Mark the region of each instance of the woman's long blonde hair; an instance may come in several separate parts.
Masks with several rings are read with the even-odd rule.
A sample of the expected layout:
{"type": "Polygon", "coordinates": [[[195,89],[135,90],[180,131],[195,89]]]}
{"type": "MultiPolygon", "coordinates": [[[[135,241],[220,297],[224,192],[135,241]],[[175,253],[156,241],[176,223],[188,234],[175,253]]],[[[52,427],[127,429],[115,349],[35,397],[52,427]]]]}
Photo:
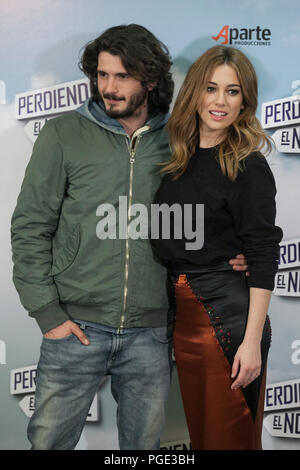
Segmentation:
{"type": "Polygon", "coordinates": [[[248,58],[239,50],[231,47],[221,46],[215,46],[208,50],[192,64],[179,92],[170,118],[167,127],[170,135],[171,159],[163,168],[163,172],[172,173],[175,179],[183,174],[191,157],[199,144],[199,117],[198,113],[199,105],[215,68],[220,65],[226,64],[232,66],[238,77],[242,91],[244,108],[234,123],[230,126],[224,139],[218,146],[218,157],[223,174],[228,176],[231,180],[235,180],[242,160],[246,158],[251,152],[263,150],[271,151],[272,146],[270,137],[266,135],[255,115],[257,107],[257,78],[254,68],[248,58]]]}

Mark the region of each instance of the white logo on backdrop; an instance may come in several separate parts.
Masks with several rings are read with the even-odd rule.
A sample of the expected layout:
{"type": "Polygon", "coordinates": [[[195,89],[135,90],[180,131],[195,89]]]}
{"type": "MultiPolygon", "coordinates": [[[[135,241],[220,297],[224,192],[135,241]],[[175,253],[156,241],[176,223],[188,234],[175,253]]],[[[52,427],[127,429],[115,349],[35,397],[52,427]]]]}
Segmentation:
{"type": "Polygon", "coordinates": [[[6,345],[4,341],[0,340],[0,364],[6,364],[6,345]]]}
{"type": "Polygon", "coordinates": [[[300,268],[300,238],[297,239],[287,240],[280,243],[280,247],[279,270],[276,275],[275,279],[275,283],[274,294],[281,296],[289,296],[300,297],[300,270],[295,268],[300,268]]]}
{"type": "MultiPolygon", "coordinates": [[[[86,101],[90,97],[89,84],[89,80],[84,78],[47,87],[15,95],[15,119],[28,121],[24,127],[24,132],[33,144],[35,142],[41,130],[47,121],[63,113],[73,111],[86,101]]],[[[1,87],[0,92],[1,95],[1,87]]]]}
{"type": "Polygon", "coordinates": [[[28,136],[32,143],[34,143],[38,136],[42,128],[48,120],[53,118],[57,116],[56,114],[55,116],[51,116],[51,118],[46,118],[30,120],[25,126],[24,129],[25,134],[28,136]]]}
{"type": "Polygon", "coordinates": [[[15,116],[17,120],[28,119],[48,115],[58,114],[68,112],[74,110],[79,106],[86,101],[90,94],[89,89],[89,79],[80,79],[40,89],[15,95],[15,116]]]}
{"type": "Polygon", "coordinates": [[[291,348],[296,350],[292,353],[291,360],[292,364],[297,365],[299,365],[300,363],[300,340],[294,340],[292,343],[291,348]]]}
{"type": "Polygon", "coordinates": [[[276,413],[268,415],[264,420],[264,425],[267,430],[271,436],[277,437],[294,438],[300,438],[300,411],[291,411],[289,412],[276,413]]]}
{"type": "MultiPolygon", "coordinates": [[[[267,414],[264,420],[264,426],[272,437],[300,438],[300,379],[290,380],[290,381],[268,384],[266,388],[265,401],[265,410],[267,414]]],[[[300,80],[293,80],[292,85],[292,96],[268,102],[262,104],[261,122],[263,129],[278,128],[272,135],[278,152],[296,154],[300,152],[300,80]]],[[[282,241],[280,247],[279,269],[275,279],[274,295],[300,297],[300,238],[295,239],[282,241]]],[[[294,365],[300,364],[300,340],[295,340],[291,345],[292,350],[291,360],[294,365]]]]}
{"type": "Polygon", "coordinates": [[[293,126],[293,127],[281,129],[276,131],[272,136],[275,143],[276,147],[279,152],[288,153],[300,153],[300,126],[293,126]]]}
{"type": "Polygon", "coordinates": [[[268,384],[266,388],[265,401],[265,410],[268,414],[264,419],[264,427],[268,430],[269,434],[275,437],[300,438],[300,379],[290,380],[290,381],[268,384]],[[280,410],[290,409],[292,411],[282,411],[280,410]]]}
{"type": "Polygon", "coordinates": [[[295,95],[300,94],[300,80],[294,80],[292,83],[291,87],[293,91],[292,95],[295,95]]]}
{"type": "Polygon", "coordinates": [[[297,379],[281,382],[266,385],[265,402],[265,412],[277,410],[296,408],[300,408],[300,378],[297,379]]]}
{"type": "Polygon", "coordinates": [[[291,96],[267,102],[262,104],[261,121],[263,128],[267,129],[268,128],[283,127],[283,128],[276,130],[272,136],[278,151],[284,153],[300,153],[300,126],[295,125],[300,123],[300,80],[294,80],[291,85],[293,91],[291,96]]]}
{"type": "Polygon", "coordinates": [[[284,126],[296,124],[300,124],[300,95],[293,95],[288,97],[270,101],[262,104],[261,123],[263,128],[271,128],[284,126]]]}

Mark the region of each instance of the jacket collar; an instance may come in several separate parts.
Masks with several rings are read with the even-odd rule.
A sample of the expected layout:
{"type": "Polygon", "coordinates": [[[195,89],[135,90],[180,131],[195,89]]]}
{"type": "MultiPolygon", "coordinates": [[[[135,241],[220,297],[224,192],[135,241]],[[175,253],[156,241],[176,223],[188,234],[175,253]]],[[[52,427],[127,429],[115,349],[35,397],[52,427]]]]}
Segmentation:
{"type": "MultiPolygon", "coordinates": [[[[89,98],[80,107],[76,109],[76,111],[91,121],[112,132],[118,134],[127,135],[122,125],[115,119],[111,118],[105,113],[103,105],[100,101],[96,102],[89,98]]],[[[170,114],[157,113],[151,116],[144,125],[149,127],[148,132],[162,127],[166,124],[170,114]]]]}

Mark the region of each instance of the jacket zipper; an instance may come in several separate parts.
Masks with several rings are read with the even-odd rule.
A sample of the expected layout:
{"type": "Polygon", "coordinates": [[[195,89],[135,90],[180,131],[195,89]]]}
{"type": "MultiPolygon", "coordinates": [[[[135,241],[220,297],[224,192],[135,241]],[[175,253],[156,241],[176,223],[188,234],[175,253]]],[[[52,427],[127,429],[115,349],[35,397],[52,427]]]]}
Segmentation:
{"type": "Polygon", "coordinates": [[[125,315],[127,302],[128,286],[128,280],[129,258],[129,242],[128,231],[131,217],[130,214],[132,202],[133,171],[134,169],[135,158],[137,147],[141,138],[141,134],[151,128],[148,126],[144,126],[136,131],[133,135],[131,141],[130,146],[128,146],[129,150],[130,159],[129,160],[130,165],[129,188],[129,198],[128,203],[127,222],[126,244],[125,257],[125,275],[123,297],[123,303],[122,310],[119,327],[117,331],[118,334],[121,334],[123,330],[125,321],[125,315]]]}

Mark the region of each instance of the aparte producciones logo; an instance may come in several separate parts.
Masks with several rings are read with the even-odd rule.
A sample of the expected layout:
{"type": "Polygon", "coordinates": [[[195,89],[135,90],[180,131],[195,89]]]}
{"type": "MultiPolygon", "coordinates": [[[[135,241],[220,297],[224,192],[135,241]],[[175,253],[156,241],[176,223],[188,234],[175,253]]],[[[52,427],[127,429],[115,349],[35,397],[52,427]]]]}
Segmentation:
{"type": "Polygon", "coordinates": [[[213,39],[218,42],[218,41],[223,40],[222,45],[237,45],[260,46],[271,46],[271,30],[268,28],[261,28],[259,25],[254,28],[241,28],[231,27],[228,25],[224,25],[216,36],[212,36],[212,40],[213,39]]]}

